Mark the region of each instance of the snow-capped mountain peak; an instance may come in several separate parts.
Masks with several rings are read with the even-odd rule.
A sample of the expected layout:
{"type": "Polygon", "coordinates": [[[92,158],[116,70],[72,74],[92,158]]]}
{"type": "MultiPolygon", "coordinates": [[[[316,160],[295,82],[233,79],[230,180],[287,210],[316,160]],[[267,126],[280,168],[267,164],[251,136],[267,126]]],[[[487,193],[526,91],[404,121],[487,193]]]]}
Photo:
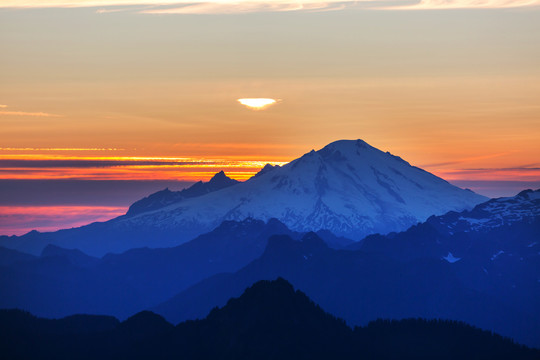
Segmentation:
{"type": "Polygon", "coordinates": [[[293,231],[300,232],[327,230],[339,237],[360,240],[370,234],[405,230],[413,225],[426,220],[430,216],[469,209],[488,199],[473,192],[461,189],[432,174],[411,165],[399,157],[379,150],[360,140],[340,140],[332,143],[317,151],[313,150],[281,167],[266,166],[259,174],[244,182],[233,180],[220,171],[208,182],[199,182],[181,191],[163,190],[133,204],[126,215],[106,222],[48,234],[26,235],[22,241],[9,238],[0,242],[3,246],[38,253],[49,243],[66,248],[78,248],[92,255],[101,256],[108,252],[121,252],[134,247],[169,247],[179,245],[215,228],[225,220],[241,221],[250,218],[266,221],[275,217],[293,231]]]}
{"type": "Polygon", "coordinates": [[[277,218],[295,231],[305,231],[327,229],[339,235],[360,239],[373,232],[386,232],[403,230],[433,214],[442,214],[448,211],[468,209],[487,199],[472,192],[455,187],[444,180],[411,165],[399,157],[381,151],[360,140],[340,140],[332,143],[317,151],[313,150],[284,166],[269,168],[246,182],[196,198],[188,199],[151,213],[141,214],[132,220],[140,224],[159,224],[164,227],[175,227],[196,226],[204,230],[210,229],[224,220],[240,220],[249,217],[265,220],[277,218]]]}

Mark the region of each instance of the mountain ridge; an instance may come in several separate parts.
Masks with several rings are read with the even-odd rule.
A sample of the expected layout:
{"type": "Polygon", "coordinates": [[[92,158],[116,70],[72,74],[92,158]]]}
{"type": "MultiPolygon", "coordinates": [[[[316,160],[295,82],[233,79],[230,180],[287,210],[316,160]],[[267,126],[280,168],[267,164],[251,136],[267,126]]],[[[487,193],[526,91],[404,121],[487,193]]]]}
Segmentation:
{"type": "MultiPolygon", "coordinates": [[[[360,140],[341,140],[331,143],[317,151],[313,150],[281,167],[265,167],[259,174],[242,183],[235,183],[233,179],[219,182],[220,186],[197,196],[184,196],[189,189],[176,193],[163,191],[140,201],[132,210],[130,216],[122,216],[103,223],[96,223],[84,227],[43,234],[28,234],[19,238],[0,238],[0,246],[37,254],[49,243],[65,248],[76,248],[92,256],[102,256],[108,252],[122,252],[130,248],[143,247],[171,247],[190,240],[203,233],[210,231],[224,221],[251,218],[267,221],[272,218],[278,219],[294,231],[300,232],[328,230],[338,237],[343,237],[358,241],[372,233],[386,233],[403,230],[434,215],[440,215],[452,210],[459,211],[470,208],[487,199],[480,195],[454,186],[430,173],[411,165],[399,157],[379,150],[360,140]]],[[[225,180],[225,175],[220,172],[215,176],[225,180]]],[[[199,185],[210,189],[211,182],[199,185]]]]}
{"type": "Polygon", "coordinates": [[[214,175],[208,182],[199,181],[187,188],[180,191],[171,191],[167,188],[152,194],[142,199],[137,201],[130,206],[125,216],[130,217],[142,213],[155,210],[188,198],[196,197],[237,184],[239,181],[227,177],[223,170],[214,175]]]}
{"type": "MultiPolygon", "coordinates": [[[[226,220],[215,229],[188,242],[175,247],[154,249],[146,248],[131,249],[121,254],[108,254],[99,259],[90,257],[77,250],[62,249],[50,244],[44,249],[40,257],[34,257],[0,247],[0,260],[10,255],[11,261],[0,262],[3,267],[0,276],[0,307],[7,308],[17,307],[26,309],[40,316],[57,317],[78,313],[108,314],[123,318],[169,298],[189,286],[217,273],[236,271],[261,255],[265,248],[269,237],[275,234],[286,234],[298,239],[300,234],[291,231],[283,224],[274,218],[266,222],[249,218],[239,222],[226,220]]],[[[332,244],[336,239],[327,236],[332,244]]]]}
{"type": "Polygon", "coordinates": [[[121,322],[111,317],[81,315],[56,320],[40,319],[28,313],[15,310],[0,310],[0,352],[9,358],[26,359],[156,359],[301,359],[410,359],[427,358],[450,359],[536,359],[540,351],[515,344],[511,339],[455,321],[413,319],[399,320],[377,320],[364,327],[351,328],[342,320],[326,312],[303,292],[295,288],[284,278],[267,281],[258,281],[244,289],[239,297],[229,299],[223,307],[214,309],[202,320],[184,322],[174,326],[160,316],[148,311],[140,312],[121,322]]]}
{"type": "Polygon", "coordinates": [[[143,214],[139,216],[141,223],[148,220],[140,217],[164,217],[169,223],[194,221],[201,216],[190,215],[190,206],[200,206],[200,212],[210,219],[233,220],[249,217],[265,220],[274,217],[285,223],[293,231],[314,231],[326,229],[339,236],[351,237],[357,240],[372,232],[388,232],[396,228],[388,223],[402,222],[400,229],[404,229],[413,224],[434,214],[442,214],[457,207],[461,210],[487,199],[469,191],[458,188],[420,168],[414,167],[399,157],[376,149],[361,140],[341,140],[330,144],[318,151],[312,150],[301,157],[279,168],[274,168],[248,180],[239,187],[218,191],[205,197],[205,203],[198,205],[198,199],[188,200],[177,205],[172,204],[150,214],[143,214]],[[419,193],[410,196],[409,203],[405,203],[404,194],[398,192],[390,176],[375,168],[375,163],[393,161],[426,181],[432,181],[429,188],[419,183],[412,176],[408,177],[396,169],[390,168],[393,174],[408,181],[419,190],[431,192],[428,199],[418,202],[419,193]],[[442,185],[446,191],[452,192],[452,196],[437,194],[442,185]],[[354,236],[350,236],[359,225],[367,228],[354,236]],[[280,202],[280,210],[272,209],[271,202],[280,202]],[[362,171],[362,179],[357,173],[366,169],[371,170],[371,174],[362,171]],[[359,184],[368,180],[372,183],[365,187],[359,184]],[[354,169],[354,160],[359,161],[357,165],[364,168],[354,169]],[[300,205],[296,207],[291,201],[291,196],[300,205]],[[354,197],[356,190],[356,197],[351,201],[343,201],[348,197],[354,197]],[[219,203],[225,201],[224,209],[219,209],[219,203]],[[401,212],[391,213],[398,205],[401,212]],[[212,211],[216,211],[222,215],[212,216],[212,211]],[[374,190],[379,185],[379,196],[374,190]],[[436,200],[439,196],[445,200],[436,200]],[[337,205],[339,212],[335,211],[337,205]]]}
{"type": "MultiPolygon", "coordinates": [[[[245,286],[258,280],[282,276],[304,291],[328,311],[354,324],[363,324],[378,317],[389,318],[420,317],[428,318],[440,317],[463,321],[510,336],[530,345],[540,346],[540,311],[538,304],[540,297],[540,244],[537,240],[540,235],[540,215],[533,221],[523,218],[501,226],[495,226],[486,231],[479,229],[451,234],[437,230],[429,220],[404,232],[385,235],[371,235],[359,243],[353,244],[355,251],[329,249],[322,241],[294,241],[286,236],[275,236],[270,239],[263,255],[233,274],[219,274],[202,281],[185,290],[152,310],[176,321],[203,317],[213,306],[219,306],[229,297],[238,295],[245,286]]],[[[515,205],[520,196],[495,202],[505,209],[504,203],[515,205]]],[[[439,218],[456,217],[451,212],[439,218]]],[[[518,207],[516,211],[526,213],[527,209],[518,207]]],[[[489,201],[478,207],[490,206],[489,201]]],[[[510,210],[506,217],[514,218],[510,210]]],[[[537,209],[540,205],[535,202],[532,206],[537,209]]]]}

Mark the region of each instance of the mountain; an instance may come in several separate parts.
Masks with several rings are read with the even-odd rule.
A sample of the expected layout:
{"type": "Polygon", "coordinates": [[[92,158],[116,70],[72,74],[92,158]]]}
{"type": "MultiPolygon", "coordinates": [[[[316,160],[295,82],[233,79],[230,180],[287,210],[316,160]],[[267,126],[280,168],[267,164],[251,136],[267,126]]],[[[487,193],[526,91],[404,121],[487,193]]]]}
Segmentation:
{"type": "Polygon", "coordinates": [[[0,311],[0,352],[8,358],[19,359],[236,359],[426,359],[537,359],[540,354],[538,350],[526,348],[498,335],[477,329],[463,323],[449,321],[412,319],[397,321],[378,320],[360,328],[351,329],[343,321],[327,313],[283,278],[271,281],[260,281],[247,288],[240,297],[229,300],[223,308],[213,309],[205,319],[180,323],[175,327],[159,316],[147,311],[139,313],[120,323],[115,318],[92,316],[77,316],[56,320],[41,319],[17,310],[0,311]]]}
{"type": "MultiPolygon", "coordinates": [[[[533,346],[540,346],[540,253],[535,242],[540,238],[540,219],[533,220],[525,216],[522,220],[495,227],[486,232],[474,231],[442,235],[428,222],[415,226],[403,233],[369,237],[359,244],[360,250],[332,250],[314,233],[306,234],[300,242],[285,236],[273,236],[262,256],[234,274],[219,274],[200,282],[153,309],[173,322],[204,317],[213,307],[223,305],[228,298],[239,295],[244,288],[255,281],[283,276],[331,313],[344,319],[350,324],[363,325],[378,318],[402,319],[412,317],[453,319],[462,321],[509,336],[520,342],[533,346]]],[[[514,199],[506,199],[507,203],[514,203],[514,199]]]]}
{"type": "Polygon", "coordinates": [[[272,218],[278,219],[294,231],[301,232],[327,230],[338,236],[358,240],[372,233],[386,233],[403,230],[434,215],[440,215],[452,210],[457,211],[469,209],[486,200],[483,196],[459,188],[389,153],[382,152],[361,140],[342,140],[330,144],[318,151],[312,151],[281,167],[266,167],[256,176],[247,181],[193,197],[182,197],[166,191],[154,195],[135,204],[126,216],[76,229],[44,234],[28,234],[19,238],[13,237],[0,239],[0,245],[32,253],[39,253],[43,247],[50,243],[65,248],[76,248],[94,256],[101,256],[108,252],[120,252],[137,247],[170,247],[187,241],[214,228],[227,219],[239,221],[249,217],[266,221],[272,218]]]}
{"type": "Polygon", "coordinates": [[[254,175],[254,177],[257,177],[265,174],[271,171],[279,168],[281,166],[277,165],[266,164],[259,172],[254,175]]]}
{"type": "Polygon", "coordinates": [[[41,254],[41,258],[50,257],[54,257],[65,258],[71,263],[76,266],[81,267],[90,267],[98,263],[100,259],[93,257],[89,256],[79,250],[75,249],[64,249],[54,245],[47,245],[43,250],[41,254]]]}
{"type": "Polygon", "coordinates": [[[358,249],[374,253],[383,253],[402,260],[426,257],[445,259],[450,262],[456,262],[461,260],[474,262],[478,265],[488,265],[504,259],[514,259],[521,262],[538,258],[540,247],[540,190],[525,190],[515,196],[493,199],[478,205],[469,211],[457,212],[450,212],[441,216],[432,216],[425,222],[412,227],[405,232],[383,235],[377,234],[366,237],[362,242],[349,245],[348,249],[358,249]]]}
{"type": "Polygon", "coordinates": [[[282,167],[269,169],[241,184],[194,199],[188,199],[176,205],[169,206],[161,210],[125,220],[135,226],[160,223],[164,226],[183,228],[195,226],[208,228],[225,219],[239,220],[249,217],[265,220],[276,217],[294,231],[314,231],[325,229],[335,234],[359,240],[370,233],[403,230],[435,214],[442,214],[452,210],[468,209],[487,199],[470,191],[460,189],[433,175],[411,165],[397,157],[374,148],[361,140],[333,142],[319,151],[313,151],[282,167]]]}
{"type": "Polygon", "coordinates": [[[236,184],[239,182],[226,176],[224,172],[220,171],[213,176],[209,182],[205,182],[199,181],[188,188],[180,191],[171,191],[167,188],[151,195],[132,204],[125,215],[129,217],[142,213],[156,210],[181,201],[185,199],[197,197],[207,194],[211,192],[217,191],[236,184]]]}
{"type": "MultiPolygon", "coordinates": [[[[121,254],[109,254],[100,259],[88,256],[77,250],[69,250],[50,245],[45,248],[40,257],[23,254],[20,261],[15,262],[18,257],[13,256],[13,262],[4,262],[4,268],[0,268],[0,308],[21,308],[40,316],[59,317],[77,313],[108,314],[123,318],[164,301],[190,286],[210,276],[223,272],[234,272],[260,256],[266,247],[268,238],[276,234],[285,234],[297,239],[302,235],[291,231],[275,218],[266,222],[249,218],[240,222],[226,221],[209,233],[201,235],[191,241],[173,248],[155,249],[143,248],[133,249],[121,254]]],[[[333,244],[341,239],[324,234],[333,244]]],[[[5,248],[4,252],[16,253],[5,248]]],[[[0,261],[3,254],[0,247],[0,261]]]]}
{"type": "Polygon", "coordinates": [[[7,266],[21,262],[33,260],[36,258],[35,256],[14,250],[2,247],[0,247],[0,266],[7,266]]]}
{"type": "Polygon", "coordinates": [[[43,233],[34,230],[22,236],[0,236],[0,247],[8,248],[35,255],[40,255],[49,244],[59,249],[75,249],[80,250],[94,257],[101,257],[107,253],[112,252],[120,253],[133,248],[151,247],[155,248],[176,246],[205,232],[194,231],[191,235],[183,233],[182,241],[178,240],[179,235],[176,229],[168,230],[163,229],[127,227],[123,225],[123,219],[148,211],[152,211],[186,199],[204,195],[238,183],[235,179],[228,178],[223,171],[216,173],[209,182],[198,182],[186,189],[174,192],[167,189],[157,192],[132,204],[125,215],[103,222],[98,222],[77,228],[59,230],[55,232],[43,233]]]}
{"type": "Polygon", "coordinates": [[[428,223],[434,226],[437,230],[451,234],[461,232],[486,232],[497,227],[510,225],[520,223],[530,223],[536,221],[540,216],[540,189],[534,191],[529,189],[521,192],[513,197],[507,197],[492,199],[486,202],[479,204],[470,211],[464,211],[460,213],[455,212],[451,212],[442,216],[433,216],[428,219],[428,223]]]}

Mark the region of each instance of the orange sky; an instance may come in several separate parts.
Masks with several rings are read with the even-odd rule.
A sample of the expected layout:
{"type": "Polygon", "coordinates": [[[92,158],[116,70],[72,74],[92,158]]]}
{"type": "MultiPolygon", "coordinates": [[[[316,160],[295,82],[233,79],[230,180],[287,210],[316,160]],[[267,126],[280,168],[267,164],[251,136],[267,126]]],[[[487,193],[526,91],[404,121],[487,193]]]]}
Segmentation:
{"type": "Polygon", "coordinates": [[[187,180],[207,179],[219,169],[240,180],[252,175],[265,163],[284,163],[338,139],[361,139],[384,151],[389,151],[450,181],[495,181],[540,183],[540,27],[538,2],[494,0],[410,1],[411,7],[436,10],[395,9],[396,1],[332,2],[320,9],[321,2],[280,1],[271,6],[266,2],[242,2],[204,5],[196,1],[188,7],[180,0],[157,6],[151,1],[95,1],[90,8],[87,1],[29,1],[24,8],[16,8],[18,1],[0,0],[0,179],[187,180]],[[277,103],[257,112],[244,107],[236,99],[259,97],[279,99],[277,103]]]}
{"type": "MultiPolygon", "coordinates": [[[[288,161],[337,139],[360,138],[383,150],[402,156],[413,164],[438,171],[534,167],[540,158],[540,46],[540,10],[536,7],[418,11],[379,10],[352,8],[325,12],[301,11],[284,12],[256,11],[245,14],[155,15],[130,11],[102,12],[98,9],[115,10],[110,4],[141,4],[145,1],[96,1],[97,8],[55,8],[60,5],[76,6],[80,1],[24,2],[53,6],[46,9],[12,9],[13,1],[0,0],[0,148],[113,148],[122,150],[102,151],[91,156],[150,157],[171,157],[268,162],[288,161]],[[252,111],[237,103],[237,98],[266,97],[282,101],[262,111],[252,111]]],[[[509,2],[493,0],[482,2],[455,0],[446,4],[498,8],[509,2]]],[[[0,156],[52,154],[50,152],[1,150],[0,156]]],[[[87,151],[62,151],[62,156],[89,156],[87,151]]],[[[505,176],[515,179],[522,175],[509,173],[505,176]]],[[[438,2],[422,1],[424,7],[438,2]]],[[[120,175],[125,169],[114,169],[120,175]]]]}
{"type": "MultiPolygon", "coordinates": [[[[287,162],[311,150],[320,148],[332,141],[344,138],[361,138],[374,146],[401,156],[413,164],[451,180],[456,178],[487,179],[491,168],[493,179],[516,180],[538,178],[538,172],[530,170],[539,167],[540,107],[536,102],[540,95],[540,83],[524,78],[479,79],[475,78],[376,79],[374,80],[324,79],[268,81],[268,92],[283,101],[265,110],[253,111],[238,104],[235,99],[241,92],[234,93],[227,82],[213,83],[213,92],[202,95],[204,86],[198,83],[188,87],[194,92],[181,97],[172,84],[160,93],[149,87],[129,89],[129,85],[117,85],[117,91],[130,100],[117,101],[111,94],[85,88],[79,95],[74,88],[71,96],[78,101],[57,100],[58,104],[48,104],[47,114],[60,114],[54,117],[0,114],[2,141],[0,160],[56,159],[105,160],[126,159],[132,161],[182,158],[201,163],[201,166],[129,166],[100,168],[36,169],[2,167],[2,178],[127,178],[182,179],[207,178],[215,170],[223,169],[240,179],[252,174],[266,162],[277,163],[287,162]],[[95,106],[83,104],[94,97],[95,106]],[[469,169],[486,169],[474,172],[469,169]]],[[[54,88],[18,101],[41,103],[45,93],[54,93],[54,88]]],[[[248,90],[243,92],[259,94],[263,91],[248,90]]],[[[175,85],[179,89],[185,84],[175,85]]]]}

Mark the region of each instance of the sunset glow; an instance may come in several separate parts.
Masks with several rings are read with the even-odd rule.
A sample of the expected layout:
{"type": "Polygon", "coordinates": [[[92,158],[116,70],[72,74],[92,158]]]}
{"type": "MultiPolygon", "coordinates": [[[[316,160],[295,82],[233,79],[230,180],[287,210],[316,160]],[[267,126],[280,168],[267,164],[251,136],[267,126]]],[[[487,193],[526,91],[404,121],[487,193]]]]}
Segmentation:
{"type": "MultiPolygon", "coordinates": [[[[120,207],[170,185],[178,190],[195,181],[207,181],[221,169],[232,179],[247,180],[267,164],[282,165],[338,139],[361,139],[447,180],[491,196],[509,195],[525,187],[540,188],[540,104],[540,51],[539,0],[419,0],[403,3],[383,1],[274,1],[30,0],[0,0],[0,180],[12,185],[14,203],[33,185],[38,192],[43,182],[76,183],[71,192],[75,194],[89,186],[85,181],[102,183],[110,192],[100,189],[87,195],[98,205],[118,189],[116,182],[154,183],[127,194],[120,207]]],[[[53,196],[38,205],[63,206],[53,196]]],[[[0,206],[22,205],[4,202],[0,206]]],[[[33,205],[28,197],[24,205],[33,205]]]]}
{"type": "Polygon", "coordinates": [[[533,358],[540,353],[540,239],[540,0],[0,0],[0,326],[6,338],[0,348],[9,358],[195,359],[229,357],[239,360],[304,357],[309,358],[495,358],[533,358]]]}
{"type": "Polygon", "coordinates": [[[43,232],[81,226],[96,221],[105,221],[117,216],[123,215],[127,211],[127,207],[95,206],[0,206],[0,234],[17,235],[22,235],[32,230],[37,230],[43,232]]]}
{"type": "Polygon", "coordinates": [[[265,108],[276,103],[276,99],[264,98],[242,98],[244,99],[240,99],[236,100],[241,104],[245,106],[256,110],[260,110],[265,108]]]}
{"type": "Polygon", "coordinates": [[[226,159],[200,158],[152,157],[102,156],[70,156],[39,154],[0,154],[0,179],[35,179],[111,180],[150,180],[207,181],[216,173],[222,170],[226,172],[229,177],[239,180],[246,180],[258,172],[265,164],[282,165],[287,162],[268,160],[237,160],[232,158],[226,159]]]}

